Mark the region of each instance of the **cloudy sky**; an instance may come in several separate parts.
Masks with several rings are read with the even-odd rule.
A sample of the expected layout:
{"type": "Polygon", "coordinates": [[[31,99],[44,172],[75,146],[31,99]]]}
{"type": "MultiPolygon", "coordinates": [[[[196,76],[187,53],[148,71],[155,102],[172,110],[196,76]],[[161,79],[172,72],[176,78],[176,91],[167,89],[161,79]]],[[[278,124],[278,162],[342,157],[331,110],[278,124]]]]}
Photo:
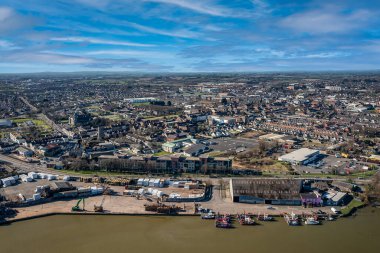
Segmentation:
{"type": "Polygon", "coordinates": [[[196,72],[207,71],[228,72],[336,70],[371,70],[380,69],[380,1],[372,0],[319,0],[313,1],[299,0],[52,0],[0,0],[0,72],[85,71],[97,71],[196,72]]]}

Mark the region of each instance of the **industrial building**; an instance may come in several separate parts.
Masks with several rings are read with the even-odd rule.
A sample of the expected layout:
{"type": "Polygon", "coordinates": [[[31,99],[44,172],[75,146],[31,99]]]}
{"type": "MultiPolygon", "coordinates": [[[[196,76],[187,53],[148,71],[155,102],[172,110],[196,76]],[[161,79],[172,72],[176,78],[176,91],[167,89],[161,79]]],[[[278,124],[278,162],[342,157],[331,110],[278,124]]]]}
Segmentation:
{"type": "Polygon", "coordinates": [[[12,121],[10,120],[4,119],[0,119],[0,128],[3,128],[12,127],[12,121]]]}
{"type": "Polygon", "coordinates": [[[234,202],[257,204],[289,205],[301,205],[301,201],[300,194],[302,187],[302,180],[286,179],[230,179],[230,192],[233,203],[234,202]]]}
{"type": "Polygon", "coordinates": [[[124,101],[131,103],[145,103],[155,101],[159,100],[158,99],[153,97],[142,97],[140,98],[125,98],[124,101]]]}
{"type": "Polygon", "coordinates": [[[287,154],[279,157],[278,160],[288,162],[294,165],[306,165],[318,159],[320,153],[319,150],[315,150],[306,148],[302,148],[287,154]]]}

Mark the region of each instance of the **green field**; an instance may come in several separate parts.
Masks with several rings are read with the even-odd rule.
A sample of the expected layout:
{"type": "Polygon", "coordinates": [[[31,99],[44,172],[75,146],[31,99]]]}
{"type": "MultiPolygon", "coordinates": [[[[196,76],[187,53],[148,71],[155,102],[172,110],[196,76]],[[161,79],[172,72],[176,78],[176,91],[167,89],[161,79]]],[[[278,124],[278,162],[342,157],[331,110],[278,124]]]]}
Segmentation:
{"type": "Polygon", "coordinates": [[[146,120],[157,120],[167,118],[167,119],[174,118],[178,117],[178,115],[166,115],[166,116],[150,117],[143,118],[146,120]]]}
{"type": "MultiPolygon", "coordinates": [[[[305,173],[297,175],[298,177],[307,178],[327,178],[325,177],[332,178],[337,178],[350,180],[351,179],[356,179],[359,177],[364,178],[362,179],[367,179],[371,178],[375,173],[376,175],[377,170],[370,170],[372,171],[361,172],[348,175],[343,175],[326,173],[322,174],[323,173],[305,173]]],[[[273,176],[280,175],[283,173],[277,172],[271,172],[265,171],[267,172],[263,172],[263,175],[269,176],[273,176]]]]}
{"type": "Polygon", "coordinates": [[[146,106],[150,105],[150,102],[145,102],[143,103],[133,103],[133,106],[138,107],[146,106]]]}
{"type": "Polygon", "coordinates": [[[206,154],[212,157],[221,157],[225,156],[226,152],[218,151],[213,151],[209,152],[206,154]]]}
{"type": "Polygon", "coordinates": [[[159,156],[170,155],[171,153],[165,151],[161,151],[153,154],[155,156],[159,156]]]}
{"type": "Polygon", "coordinates": [[[93,175],[106,177],[109,176],[118,176],[134,178],[138,177],[138,175],[136,174],[127,173],[115,172],[100,171],[82,170],[75,171],[73,170],[56,170],[63,174],[76,175],[81,176],[79,175],[87,176],[91,176],[93,175]]]}
{"type": "Polygon", "coordinates": [[[31,118],[15,118],[11,119],[13,123],[19,124],[29,121],[33,121],[33,119],[31,118]]]}
{"type": "Polygon", "coordinates": [[[108,119],[114,121],[120,121],[122,120],[122,116],[120,115],[116,115],[112,114],[114,115],[110,115],[100,116],[103,118],[108,119]]]}
{"type": "Polygon", "coordinates": [[[100,109],[100,106],[96,105],[90,105],[92,106],[88,106],[84,108],[91,109],[96,109],[96,110],[100,109]]]}
{"type": "Polygon", "coordinates": [[[31,118],[14,118],[12,119],[11,119],[13,123],[15,123],[19,126],[20,126],[24,123],[29,121],[33,122],[34,125],[43,133],[47,133],[51,131],[52,129],[50,126],[45,123],[45,121],[39,119],[31,118]]]}

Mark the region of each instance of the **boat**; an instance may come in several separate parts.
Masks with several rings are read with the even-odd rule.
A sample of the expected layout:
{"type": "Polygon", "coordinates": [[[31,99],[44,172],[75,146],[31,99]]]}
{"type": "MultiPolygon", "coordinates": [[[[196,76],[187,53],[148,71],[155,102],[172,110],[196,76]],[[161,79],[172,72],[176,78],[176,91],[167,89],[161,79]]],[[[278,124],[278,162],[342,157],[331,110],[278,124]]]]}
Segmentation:
{"type": "Polygon", "coordinates": [[[230,220],[224,217],[220,218],[217,218],[215,222],[215,226],[218,228],[233,228],[232,224],[230,220]]]}
{"type": "Polygon", "coordinates": [[[213,213],[208,213],[206,214],[201,216],[202,219],[215,219],[216,217],[217,216],[213,213]]]}
{"type": "Polygon", "coordinates": [[[216,228],[223,228],[227,229],[229,228],[233,228],[232,224],[227,222],[219,222],[218,220],[215,224],[216,228]]]}
{"type": "Polygon", "coordinates": [[[308,225],[318,225],[322,224],[315,218],[313,217],[308,217],[307,219],[306,217],[305,224],[308,225]]]}
{"type": "Polygon", "coordinates": [[[289,216],[289,214],[285,214],[284,216],[285,220],[289,226],[297,226],[301,225],[300,220],[299,222],[299,217],[292,212],[289,216]]]}
{"type": "Polygon", "coordinates": [[[256,223],[254,219],[247,215],[245,216],[243,216],[239,218],[239,221],[241,225],[255,225],[256,223]]]}
{"type": "Polygon", "coordinates": [[[291,226],[299,226],[300,224],[301,223],[297,220],[289,220],[288,225],[291,226]]]}
{"type": "Polygon", "coordinates": [[[218,219],[226,221],[230,223],[232,222],[233,218],[231,215],[226,214],[224,215],[218,215],[217,218],[218,219]]]}
{"type": "Polygon", "coordinates": [[[266,214],[262,215],[258,215],[258,220],[263,221],[274,221],[274,217],[270,216],[266,214]]]}
{"type": "Polygon", "coordinates": [[[326,220],[329,221],[335,221],[336,219],[334,216],[330,215],[326,217],[326,220]]]}

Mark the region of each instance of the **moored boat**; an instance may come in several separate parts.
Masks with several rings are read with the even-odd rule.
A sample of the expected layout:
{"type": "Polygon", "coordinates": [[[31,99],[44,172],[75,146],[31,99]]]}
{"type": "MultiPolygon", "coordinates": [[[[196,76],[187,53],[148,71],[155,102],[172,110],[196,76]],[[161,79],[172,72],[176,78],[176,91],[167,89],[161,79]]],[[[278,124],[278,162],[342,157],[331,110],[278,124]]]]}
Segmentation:
{"type": "Polygon", "coordinates": [[[329,221],[335,221],[336,219],[334,216],[330,215],[326,217],[326,220],[329,221]]]}
{"type": "Polygon", "coordinates": [[[247,215],[246,216],[240,217],[239,221],[241,225],[255,225],[256,223],[254,219],[247,215]]]}
{"type": "Polygon", "coordinates": [[[308,217],[307,219],[306,217],[305,224],[308,225],[320,225],[320,223],[316,218],[312,217],[308,217]]]}
{"type": "Polygon", "coordinates": [[[262,215],[258,215],[258,220],[263,221],[274,221],[274,217],[270,216],[266,214],[262,215]]]}
{"type": "Polygon", "coordinates": [[[228,228],[226,229],[230,228],[233,228],[232,224],[227,222],[218,222],[218,220],[215,224],[216,227],[219,228],[228,228]]]}
{"type": "Polygon", "coordinates": [[[201,218],[204,219],[215,219],[216,217],[217,216],[213,213],[209,213],[202,215],[201,218]]]}
{"type": "Polygon", "coordinates": [[[218,228],[233,228],[232,222],[232,218],[231,215],[219,215],[219,214],[216,216],[215,225],[218,228]]]}
{"type": "Polygon", "coordinates": [[[289,226],[297,226],[301,225],[300,220],[298,216],[292,212],[289,216],[289,214],[285,214],[284,217],[285,220],[289,226]]]}

